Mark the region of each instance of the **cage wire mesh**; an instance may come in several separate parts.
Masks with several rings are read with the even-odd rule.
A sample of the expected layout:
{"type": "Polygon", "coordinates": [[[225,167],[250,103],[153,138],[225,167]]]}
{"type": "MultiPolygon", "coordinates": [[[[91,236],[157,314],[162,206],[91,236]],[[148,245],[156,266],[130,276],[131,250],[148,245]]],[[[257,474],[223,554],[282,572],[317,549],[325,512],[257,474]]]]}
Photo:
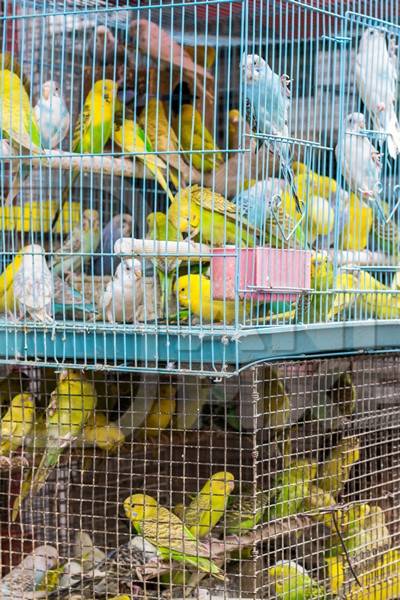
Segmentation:
{"type": "MultiPolygon", "coordinates": [[[[70,366],[106,364],[111,368],[178,372],[186,366],[205,375],[266,359],[269,335],[275,331],[313,332],[316,341],[322,325],[397,322],[399,315],[398,153],[400,146],[397,45],[400,29],[398,3],[325,0],[276,2],[219,0],[176,3],[89,1],[3,0],[1,22],[1,221],[0,330],[3,361],[34,362],[50,368],[58,361],[70,366]]],[[[303,352],[315,344],[305,335],[303,352]]]]}
{"type": "Polygon", "coordinates": [[[171,376],[115,372],[103,373],[14,368],[3,374],[0,390],[2,410],[0,458],[0,484],[2,568],[1,591],[3,598],[133,598],[189,597],[206,598],[345,598],[398,598],[400,567],[399,541],[400,503],[399,389],[400,357],[395,354],[259,364],[230,379],[217,380],[195,375],[171,376]]]}

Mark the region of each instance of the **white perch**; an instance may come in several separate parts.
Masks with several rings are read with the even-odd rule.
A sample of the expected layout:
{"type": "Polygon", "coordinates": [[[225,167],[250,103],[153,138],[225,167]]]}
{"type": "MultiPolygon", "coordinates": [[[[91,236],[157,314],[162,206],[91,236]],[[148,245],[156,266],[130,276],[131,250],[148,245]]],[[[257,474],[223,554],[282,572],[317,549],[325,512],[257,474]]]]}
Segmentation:
{"type": "Polygon", "coordinates": [[[181,242],[125,238],[121,238],[115,242],[114,251],[117,254],[140,256],[149,256],[149,258],[156,257],[175,256],[186,260],[206,259],[211,255],[212,249],[205,244],[199,244],[189,240],[179,241],[181,242]]]}
{"type": "Polygon", "coordinates": [[[326,251],[319,251],[314,253],[315,255],[326,256],[330,259],[337,261],[338,266],[352,265],[371,266],[377,265],[384,266],[396,266],[398,262],[395,257],[382,253],[365,250],[363,251],[340,251],[336,253],[333,249],[326,251]]]}

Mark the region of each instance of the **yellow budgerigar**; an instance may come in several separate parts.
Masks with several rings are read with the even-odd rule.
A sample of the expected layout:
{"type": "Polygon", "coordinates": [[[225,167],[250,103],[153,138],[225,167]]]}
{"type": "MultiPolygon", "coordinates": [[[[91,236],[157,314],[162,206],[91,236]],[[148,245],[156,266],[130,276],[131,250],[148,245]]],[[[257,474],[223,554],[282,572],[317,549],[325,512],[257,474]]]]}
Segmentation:
{"type": "Polygon", "coordinates": [[[237,206],[221,195],[211,189],[197,185],[193,185],[177,193],[168,210],[168,217],[172,224],[182,233],[186,233],[202,243],[211,244],[216,248],[228,244],[236,244],[238,239],[245,245],[253,245],[255,230],[243,217],[239,224],[236,218],[237,206]]]}
{"type": "Polygon", "coordinates": [[[374,221],[374,209],[363,202],[360,197],[351,192],[349,196],[347,210],[348,208],[348,217],[340,234],[339,247],[345,250],[351,250],[355,251],[362,250],[367,247],[369,237],[374,221]]]}
{"type": "Polygon", "coordinates": [[[378,319],[396,319],[400,318],[400,295],[394,292],[391,287],[384,285],[366,271],[362,270],[359,274],[358,278],[359,284],[359,289],[365,293],[359,294],[358,304],[362,309],[362,315],[365,319],[374,317],[378,319]]]}
{"type": "Polygon", "coordinates": [[[209,558],[210,552],[189,530],[184,524],[181,519],[166,508],[159,505],[155,499],[150,496],[142,494],[136,494],[127,498],[124,502],[124,510],[136,531],[141,535],[157,549],[161,558],[165,560],[172,560],[189,565],[200,571],[208,573],[221,580],[225,579],[224,575],[220,568],[209,558]]]}
{"type": "Polygon", "coordinates": [[[140,114],[138,120],[138,124],[147,136],[151,145],[157,153],[166,153],[162,157],[169,171],[169,176],[176,189],[182,186],[190,176],[190,170],[183,160],[182,156],[179,152],[181,148],[176,134],[169,121],[168,115],[163,103],[155,98],[149,98],[145,107],[140,114]],[[179,181],[179,172],[181,177],[179,181]]]}
{"type": "Polygon", "coordinates": [[[13,283],[14,277],[19,270],[22,264],[23,257],[23,253],[18,253],[9,265],[3,271],[0,276],[0,312],[6,312],[10,311],[13,313],[15,308],[14,303],[13,283]]]}
{"type": "Polygon", "coordinates": [[[107,452],[112,453],[124,444],[125,440],[125,436],[116,423],[108,421],[106,416],[104,413],[96,412],[96,414],[90,416],[83,430],[83,438],[85,442],[107,452]]]}
{"type": "MultiPolygon", "coordinates": [[[[117,83],[110,79],[103,79],[95,82],[91,90],[85,100],[83,108],[75,126],[71,150],[76,153],[91,154],[98,154],[102,153],[106,144],[111,136],[114,120],[114,116],[116,108],[119,102],[117,96],[118,87],[117,83]]],[[[63,193],[63,201],[67,200],[69,190],[80,171],[76,169],[72,173],[71,180],[63,193]]]]}
{"type": "Polygon", "coordinates": [[[196,538],[202,538],[209,534],[221,519],[225,513],[229,497],[234,488],[234,477],[230,472],[222,471],[214,474],[204,485],[198,494],[192,501],[188,507],[184,509],[184,515],[183,520],[185,525],[196,538]]]}
{"type": "Polygon", "coordinates": [[[22,393],[17,395],[13,398],[7,411],[1,419],[0,428],[0,456],[5,457],[22,446],[32,430],[35,418],[35,407],[33,397],[30,393],[22,393]]]}
{"type": "Polygon", "coordinates": [[[114,128],[113,137],[116,144],[121,148],[124,153],[130,153],[135,155],[145,166],[149,173],[153,175],[172,201],[174,197],[168,186],[167,182],[162,171],[166,169],[166,165],[154,152],[149,139],[145,135],[143,130],[135,121],[128,119],[124,119],[121,124],[115,124],[114,128]]]}
{"type": "Polygon", "coordinates": [[[24,149],[31,153],[42,153],[40,138],[40,131],[30,101],[29,97],[19,76],[14,72],[7,69],[0,70],[0,101],[1,105],[0,118],[0,126],[3,136],[8,137],[18,151],[24,149]]]}
{"type": "Polygon", "coordinates": [[[142,437],[149,437],[149,438],[158,436],[160,432],[166,429],[169,425],[175,412],[176,404],[176,386],[171,384],[161,384],[160,386],[159,395],[152,405],[150,410],[147,414],[143,426],[142,437]]]}
{"type": "Polygon", "coordinates": [[[194,274],[184,275],[178,278],[174,285],[174,290],[177,295],[179,303],[183,308],[189,308],[193,316],[199,317],[206,322],[224,322],[228,324],[232,323],[235,319],[235,301],[214,300],[212,297],[211,283],[209,279],[203,275],[194,274]]]}
{"type": "Polygon", "coordinates": [[[187,155],[187,161],[200,171],[208,172],[218,168],[223,162],[223,156],[214,139],[211,133],[206,127],[203,122],[201,114],[191,104],[184,104],[178,117],[175,117],[173,123],[176,134],[180,137],[180,143],[183,149],[189,152],[187,155]]]}

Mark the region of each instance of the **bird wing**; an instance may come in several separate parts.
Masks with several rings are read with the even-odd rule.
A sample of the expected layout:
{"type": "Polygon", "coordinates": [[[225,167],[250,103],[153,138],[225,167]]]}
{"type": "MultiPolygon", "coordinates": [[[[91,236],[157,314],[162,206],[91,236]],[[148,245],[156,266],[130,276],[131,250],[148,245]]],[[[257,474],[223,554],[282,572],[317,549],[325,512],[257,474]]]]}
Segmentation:
{"type": "MultiPolygon", "coordinates": [[[[199,206],[211,212],[216,212],[224,216],[231,221],[236,222],[237,206],[218,193],[208,189],[196,185],[189,188],[185,192],[189,190],[191,191],[190,198],[199,206]]],[[[241,221],[244,227],[248,227],[253,230],[257,231],[253,224],[249,223],[245,218],[241,217],[241,221]]]]}
{"type": "Polygon", "coordinates": [[[82,152],[82,140],[92,126],[93,120],[93,112],[92,108],[93,100],[93,93],[90,93],[84,104],[83,108],[79,116],[75,126],[72,144],[72,152],[82,152]]]}

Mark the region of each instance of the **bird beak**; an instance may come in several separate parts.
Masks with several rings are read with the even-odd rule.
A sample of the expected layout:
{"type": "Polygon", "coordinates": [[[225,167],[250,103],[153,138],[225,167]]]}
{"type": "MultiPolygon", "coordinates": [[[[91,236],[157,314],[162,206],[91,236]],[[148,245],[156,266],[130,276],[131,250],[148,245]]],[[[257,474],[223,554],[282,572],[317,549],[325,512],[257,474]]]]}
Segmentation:
{"type": "Polygon", "coordinates": [[[137,280],[140,280],[142,277],[142,271],[138,269],[134,269],[134,273],[137,280]]]}

